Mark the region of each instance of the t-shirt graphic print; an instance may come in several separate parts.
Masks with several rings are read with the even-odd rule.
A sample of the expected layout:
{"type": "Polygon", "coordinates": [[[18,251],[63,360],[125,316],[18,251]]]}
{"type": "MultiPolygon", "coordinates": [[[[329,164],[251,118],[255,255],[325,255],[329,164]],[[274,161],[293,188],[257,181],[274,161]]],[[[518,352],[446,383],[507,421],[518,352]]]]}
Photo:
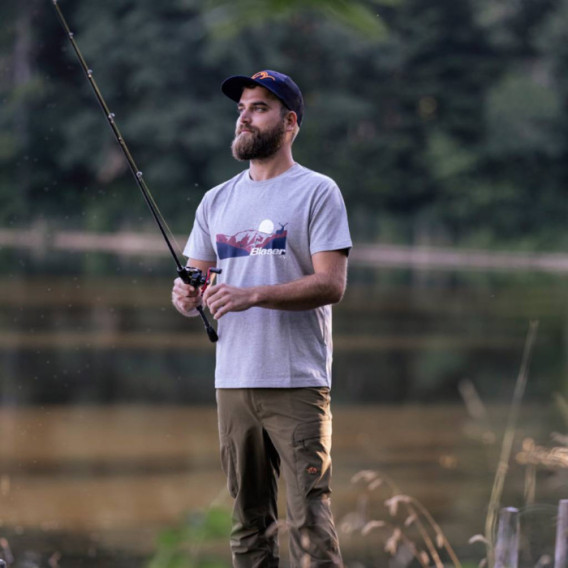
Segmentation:
{"type": "Polygon", "coordinates": [[[251,229],[240,231],[234,235],[216,234],[216,242],[217,254],[220,260],[231,258],[247,256],[280,255],[286,255],[286,248],[287,232],[285,228],[287,224],[279,223],[280,228],[276,230],[274,222],[269,219],[265,219],[260,224],[258,229],[251,229]]]}

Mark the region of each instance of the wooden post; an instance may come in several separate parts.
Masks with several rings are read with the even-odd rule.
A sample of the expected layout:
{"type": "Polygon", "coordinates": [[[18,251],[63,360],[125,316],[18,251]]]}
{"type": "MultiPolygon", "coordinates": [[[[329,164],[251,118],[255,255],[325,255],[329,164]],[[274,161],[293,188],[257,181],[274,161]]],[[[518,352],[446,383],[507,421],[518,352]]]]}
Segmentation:
{"type": "Polygon", "coordinates": [[[559,500],[556,532],[555,557],[555,561],[554,568],[568,568],[567,556],[568,542],[568,500],[559,500]]]}
{"type": "Polygon", "coordinates": [[[518,509],[511,507],[501,509],[499,516],[498,528],[495,555],[495,568],[517,568],[518,564],[519,534],[520,523],[519,522],[519,513],[518,509]]]}

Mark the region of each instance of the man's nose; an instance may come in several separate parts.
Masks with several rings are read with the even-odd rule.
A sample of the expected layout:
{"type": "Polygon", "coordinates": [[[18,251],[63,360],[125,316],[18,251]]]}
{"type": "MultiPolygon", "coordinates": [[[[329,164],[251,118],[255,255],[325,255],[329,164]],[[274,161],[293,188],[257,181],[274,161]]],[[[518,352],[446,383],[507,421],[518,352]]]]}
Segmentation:
{"type": "Polygon", "coordinates": [[[239,116],[239,122],[242,123],[248,124],[251,120],[251,116],[250,112],[245,109],[246,110],[242,110],[239,116]]]}

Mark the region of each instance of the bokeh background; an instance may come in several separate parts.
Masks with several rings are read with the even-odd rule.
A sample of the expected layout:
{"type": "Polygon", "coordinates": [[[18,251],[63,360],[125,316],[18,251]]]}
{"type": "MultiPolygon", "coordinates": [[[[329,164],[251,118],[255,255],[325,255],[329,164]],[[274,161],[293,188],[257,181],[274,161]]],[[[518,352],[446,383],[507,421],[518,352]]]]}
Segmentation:
{"type": "MultiPolygon", "coordinates": [[[[564,0],[287,0],[136,0],[60,0],[59,4],[179,247],[191,229],[195,209],[205,191],[244,168],[229,156],[237,109],[219,90],[224,77],[273,68],[291,75],[301,87],[307,104],[304,124],[293,149],[296,161],[335,178],[344,193],[355,245],[350,260],[348,292],[334,311],[334,503],[346,564],[352,567],[425,565],[420,550],[429,553],[428,564],[475,564],[493,552],[493,514],[503,506],[517,507],[521,514],[523,566],[552,563],[557,505],[567,492],[568,246],[568,2],[564,0]],[[433,527],[424,510],[435,519],[434,555],[419,529],[433,527]]],[[[21,0],[0,5],[0,556],[12,566],[182,567],[229,566],[227,539],[230,507],[218,461],[213,381],[214,354],[199,321],[182,319],[168,304],[175,268],[49,0],[21,0]]],[[[283,556],[286,563],[286,526],[281,527],[283,556]]]]}

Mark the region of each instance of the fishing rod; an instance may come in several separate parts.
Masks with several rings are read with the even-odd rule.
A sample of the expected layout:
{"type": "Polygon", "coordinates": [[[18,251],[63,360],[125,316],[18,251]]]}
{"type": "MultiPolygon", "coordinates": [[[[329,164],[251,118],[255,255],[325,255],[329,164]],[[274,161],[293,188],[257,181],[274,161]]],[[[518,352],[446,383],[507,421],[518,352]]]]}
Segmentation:
{"type": "MultiPolygon", "coordinates": [[[[74,34],[71,30],[60,8],[57,0],[51,0],[54,6],[60,22],[68,37],[105,116],[123,152],[129,167],[144,198],[174,260],[177,268],[177,273],[184,283],[200,289],[202,293],[209,284],[214,274],[222,273],[220,268],[209,268],[206,274],[197,268],[182,265],[167,233],[167,225],[144,180],[142,171],[137,166],[115,121],[115,114],[110,111],[94,78],[92,69],[89,68],[74,38],[74,34]]],[[[209,338],[213,343],[219,339],[215,330],[210,324],[201,305],[198,305],[197,310],[202,320],[209,338]]]]}

